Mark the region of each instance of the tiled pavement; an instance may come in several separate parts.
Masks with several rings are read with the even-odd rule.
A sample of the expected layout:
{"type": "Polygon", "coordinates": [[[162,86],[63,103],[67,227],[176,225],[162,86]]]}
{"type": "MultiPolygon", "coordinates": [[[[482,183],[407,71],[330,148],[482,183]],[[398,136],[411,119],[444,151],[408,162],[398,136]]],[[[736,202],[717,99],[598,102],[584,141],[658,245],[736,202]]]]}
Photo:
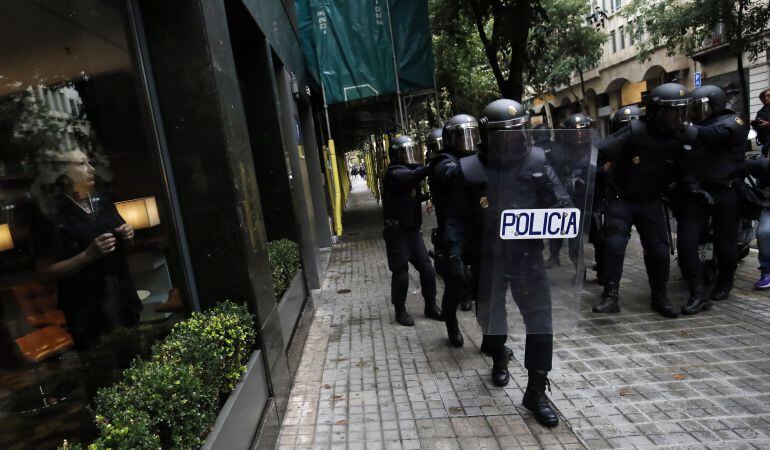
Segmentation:
{"type": "MultiPolygon", "coordinates": [[[[417,323],[412,329],[395,325],[389,301],[390,274],[385,261],[380,210],[359,180],[350,198],[345,219],[347,234],[333,251],[280,436],[279,448],[611,448],[770,448],[770,297],[750,291],[756,258],[753,254],[742,264],[732,299],[699,316],[669,320],[650,312],[645,276],[638,241],[631,242],[622,287],[622,313],[599,317],[589,312],[600,290],[590,274],[585,289],[578,329],[568,335],[557,335],[551,395],[563,418],[562,425],[551,430],[540,427],[520,404],[525,373],[519,362],[523,357],[523,339],[509,339],[517,359],[511,366],[513,380],[505,390],[493,387],[489,381],[490,361],[477,352],[481,336],[472,313],[461,313],[461,325],[466,338],[465,348],[448,348],[442,323],[423,319],[416,275],[412,277],[408,306],[417,323]]],[[[686,292],[672,263],[671,298],[684,302],[686,292]]]]}

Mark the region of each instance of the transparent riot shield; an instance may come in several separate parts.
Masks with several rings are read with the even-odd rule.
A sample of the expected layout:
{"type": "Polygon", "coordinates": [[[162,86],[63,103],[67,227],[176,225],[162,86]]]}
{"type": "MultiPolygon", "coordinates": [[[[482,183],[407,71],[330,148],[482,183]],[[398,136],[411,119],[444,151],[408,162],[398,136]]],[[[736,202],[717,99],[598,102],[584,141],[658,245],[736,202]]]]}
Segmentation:
{"type": "Polygon", "coordinates": [[[477,275],[478,287],[477,317],[483,333],[493,335],[521,333],[532,334],[550,334],[568,332],[576,327],[579,316],[580,302],[586,270],[584,246],[588,241],[597,153],[591,130],[520,130],[505,132],[518,134],[489,136],[487,161],[483,165],[486,178],[485,192],[479,201],[483,218],[483,230],[480,262],[477,275]]]}

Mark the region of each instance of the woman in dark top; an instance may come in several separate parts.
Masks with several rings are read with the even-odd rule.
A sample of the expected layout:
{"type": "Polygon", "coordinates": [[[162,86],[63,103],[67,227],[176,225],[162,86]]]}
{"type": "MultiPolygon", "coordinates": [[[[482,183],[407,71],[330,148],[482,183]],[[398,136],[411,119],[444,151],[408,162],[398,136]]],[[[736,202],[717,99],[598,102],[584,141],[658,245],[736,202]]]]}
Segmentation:
{"type": "Polygon", "coordinates": [[[79,348],[87,347],[95,342],[99,336],[117,325],[132,326],[139,322],[139,314],[142,306],[132,282],[126,259],[125,249],[133,240],[134,230],[119,215],[111,198],[105,194],[94,192],[95,170],[84,152],[77,150],[58,153],[50,162],[58,173],[52,194],[35,229],[36,245],[35,268],[43,277],[57,282],[59,307],[64,313],[68,328],[79,348]]]}

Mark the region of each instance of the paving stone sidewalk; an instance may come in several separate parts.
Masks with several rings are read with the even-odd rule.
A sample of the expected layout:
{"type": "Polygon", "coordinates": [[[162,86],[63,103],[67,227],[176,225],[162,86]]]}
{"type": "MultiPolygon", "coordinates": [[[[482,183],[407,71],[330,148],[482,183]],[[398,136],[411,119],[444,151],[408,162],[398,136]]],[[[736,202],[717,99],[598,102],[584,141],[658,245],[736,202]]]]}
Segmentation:
{"type": "MultiPolygon", "coordinates": [[[[416,274],[412,273],[408,307],[417,324],[409,328],[395,324],[390,300],[390,278],[381,234],[381,210],[359,179],[355,180],[345,215],[346,235],[333,251],[279,438],[279,448],[364,448],[368,449],[469,448],[770,448],[770,295],[751,292],[757,256],[751,255],[741,264],[733,298],[698,316],[670,320],[650,312],[647,283],[638,241],[631,241],[622,286],[622,313],[610,316],[596,316],[589,311],[601,291],[589,270],[578,329],[568,335],[557,335],[551,395],[562,416],[562,425],[554,429],[542,428],[520,404],[527,375],[519,361],[523,360],[523,338],[509,339],[517,359],[511,363],[512,383],[505,389],[496,388],[488,381],[492,362],[478,352],[481,335],[472,313],[460,313],[466,344],[462,349],[448,348],[443,323],[424,319],[416,274]]],[[[679,272],[672,263],[671,299],[683,302],[686,296],[679,272]]]]}

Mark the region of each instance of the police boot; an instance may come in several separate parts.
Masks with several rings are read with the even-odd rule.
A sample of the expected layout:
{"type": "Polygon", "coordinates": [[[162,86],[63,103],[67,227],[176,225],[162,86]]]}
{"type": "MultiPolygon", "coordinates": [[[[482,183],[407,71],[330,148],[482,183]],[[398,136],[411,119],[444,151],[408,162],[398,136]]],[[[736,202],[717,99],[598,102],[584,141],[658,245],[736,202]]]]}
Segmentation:
{"type": "Polygon", "coordinates": [[[449,319],[446,322],[446,326],[448,338],[451,345],[455,347],[462,347],[464,343],[464,339],[462,334],[459,328],[459,325],[456,319],[453,320],[449,319]]]}
{"type": "Polygon", "coordinates": [[[546,394],[546,387],[550,393],[550,383],[547,377],[547,371],[528,371],[528,382],[526,390],[524,394],[522,404],[528,409],[533,412],[535,419],[542,425],[549,427],[554,427],[558,425],[559,421],[558,416],[546,394]]]}
{"type": "Polygon", "coordinates": [[[711,300],[716,301],[722,301],[727,300],[733,287],[733,280],[726,280],[719,277],[710,295],[711,300]]]}
{"type": "Polygon", "coordinates": [[[506,346],[501,346],[493,351],[492,383],[496,386],[503,387],[509,384],[510,376],[508,369],[508,362],[509,358],[506,346]]]}
{"type": "Polygon", "coordinates": [[[545,264],[546,268],[549,269],[556,267],[560,267],[561,265],[558,253],[554,255],[551,255],[545,264]]]}
{"type": "Polygon", "coordinates": [[[460,308],[463,311],[471,311],[473,307],[471,298],[466,298],[461,301],[460,308]]]}
{"type": "Polygon", "coordinates": [[[667,296],[667,292],[665,286],[660,288],[653,288],[651,295],[651,309],[668,318],[675,318],[679,316],[679,309],[673,306],[667,296]]]}
{"type": "Polygon", "coordinates": [[[617,313],[620,311],[619,304],[619,282],[607,282],[603,289],[601,297],[601,302],[597,305],[593,307],[592,311],[595,313],[617,313]]]}
{"type": "Polygon", "coordinates": [[[396,321],[400,324],[404,326],[414,326],[414,321],[411,317],[406,310],[405,305],[401,304],[399,305],[395,305],[395,315],[396,321]]]}
{"type": "Polygon", "coordinates": [[[430,301],[426,301],[424,311],[425,316],[428,318],[439,321],[444,321],[441,311],[438,306],[435,300],[430,301]]]}
{"type": "Polygon", "coordinates": [[[713,302],[705,294],[705,287],[702,280],[696,280],[689,283],[690,292],[690,296],[685,306],[682,306],[682,314],[687,315],[694,315],[707,310],[713,306],[713,302]]]}
{"type": "MultiPolygon", "coordinates": [[[[480,352],[490,357],[494,357],[494,348],[486,341],[482,338],[482,343],[480,347],[480,352]]],[[[507,355],[509,360],[513,360],[513,353],[512,349],[507,346],[504,346],[507,355]]]]}

